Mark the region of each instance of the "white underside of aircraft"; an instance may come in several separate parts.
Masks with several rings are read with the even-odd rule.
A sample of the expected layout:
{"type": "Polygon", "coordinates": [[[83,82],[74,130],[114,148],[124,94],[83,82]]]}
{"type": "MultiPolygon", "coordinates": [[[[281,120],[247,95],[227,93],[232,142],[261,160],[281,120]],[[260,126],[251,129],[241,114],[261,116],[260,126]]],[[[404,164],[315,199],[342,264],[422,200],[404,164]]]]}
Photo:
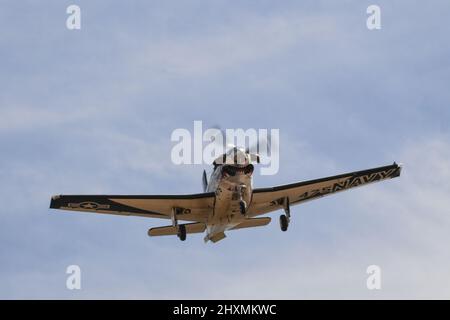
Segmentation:
{"type": "Polygon", "coordinates": [[[214,169],[208,183],[205,171],[203,175],[204,193],[185,195],[62,195],[52,196],[50,208],[77,211],[168,219],[172,220],[171,225],[149,229],[148,236],[156,236],[177,235],[180,240],[185,240],[187,234],[206,232],[205,241],[217,242],[225,238],[225,232],[245,228],[264,226],[270,223],[271,218],[259,216],[281,209],[285,211],[279,219],[282,232],[287,230],[291,217],[290,207],[331,194],[367,184],[400,176],[402,166],[395,164],[313,180],[300,182],[268,188],[252,188],[253,160],[259,160],[258,156],[238,148],[234,148],[214,162],[214,169]]]}

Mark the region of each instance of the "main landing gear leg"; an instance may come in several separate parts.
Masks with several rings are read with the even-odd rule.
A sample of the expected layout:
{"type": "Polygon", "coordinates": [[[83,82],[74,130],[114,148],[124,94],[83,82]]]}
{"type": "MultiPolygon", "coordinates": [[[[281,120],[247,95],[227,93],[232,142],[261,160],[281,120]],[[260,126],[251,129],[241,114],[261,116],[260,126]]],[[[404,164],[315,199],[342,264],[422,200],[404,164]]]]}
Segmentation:
{"type": "Polygon", "coordinates": [[[186,239],[186,229],[185,225],[179,225],[178,227],[178,231],[177,235],[181,241],[185,241],[186,239]]]}
{"type": "Polygon", "coordinates": [[[289,225],[290,219],[290,209],[289,198],[288,197],[281,199],[279,202],[279,204],[283,206],[285,213],[284,215],[280,215],[280,227],[283,232],[287,231],[289,225]]]}
{"type": "Polygon", "coordinates": [[[177,234],[178,238],[182,241],[185,241],[186,239],[186,229],[185,225],[178,225],[178,221],[177,216],[183,210],[180,208],[175,207],[173,208],[172,209],[172,217],[171,215],[172,221],[172,225],[177,228],[177,234]]]}

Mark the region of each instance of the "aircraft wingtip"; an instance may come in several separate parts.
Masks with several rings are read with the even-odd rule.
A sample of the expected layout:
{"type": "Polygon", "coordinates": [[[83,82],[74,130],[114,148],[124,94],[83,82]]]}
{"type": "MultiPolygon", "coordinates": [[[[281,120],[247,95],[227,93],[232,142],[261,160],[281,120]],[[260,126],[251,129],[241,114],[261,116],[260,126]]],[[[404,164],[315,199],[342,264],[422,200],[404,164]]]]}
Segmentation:
{"type": "Polygon", "coordinates": [[[57,208],[56,203],[56,202],[60,197],[60,195],[55,195],[51,197],[50,205],[49,208],[57,208]]]}

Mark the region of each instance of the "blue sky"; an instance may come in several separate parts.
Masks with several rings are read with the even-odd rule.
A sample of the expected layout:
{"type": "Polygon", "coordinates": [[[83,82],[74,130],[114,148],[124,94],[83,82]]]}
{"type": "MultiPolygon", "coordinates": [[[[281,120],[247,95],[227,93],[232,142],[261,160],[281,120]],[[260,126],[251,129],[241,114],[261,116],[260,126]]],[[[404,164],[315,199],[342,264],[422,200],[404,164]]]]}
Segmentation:
{"type": "Polygon", "coordinates": [[[450,44],[448,40],[450,3],[443,0],[428,4],[418,1],[248,1],[238,4],[225,1],[39,1],[1,1],[0,18],[0,199],[4,205],[0,211],[0,298],[324,298],[450,298],[450,254],[446,245],[450,240],[450,127],[450,44]],[[229,233],[227,239],[215,245],[204,244],[201,235],[191,235],[184,244],[175,238],[147,238],[147,228],[167,223],[158,220],[50,211],[48,205],[52,194],[162,194],[201,192],[201,165],[176,166],[170,162],[170,133],[177,128],[192,129],[194,120],[227,128],[280,128],[280,172],[274,176],[255,176],[255,185],[263,187],[399,162],[405,164],[402,178],[314,201],[293,209],[293,220],[288,233],[280,233],[275,212],[273,222],[264,228],[229,233]],[[75,3],[81,7],[82,27],[78,32],[65,29],[66,6],[75,3]],[[82,271],[82,291],[70,291],[65,288],[67,265],[78,264],[82,271]],[[375,263],[382,268],[382,291],[369,291],[366,287],[366,267],[375,263]],[[378,3],[382,14],[382,30],[370,31],[366,28],[366,7],[378,3]]]}

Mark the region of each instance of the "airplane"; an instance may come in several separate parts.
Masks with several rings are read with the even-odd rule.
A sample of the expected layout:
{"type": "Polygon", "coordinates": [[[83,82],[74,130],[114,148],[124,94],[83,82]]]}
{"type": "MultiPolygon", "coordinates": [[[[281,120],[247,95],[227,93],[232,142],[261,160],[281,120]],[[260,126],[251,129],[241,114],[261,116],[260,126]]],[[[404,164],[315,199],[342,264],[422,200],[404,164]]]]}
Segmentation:
{"type": "Polygon", "coordinates": [[[285,213],[279,216],[280,227],[282,231],[287,231],[291,218],[291,206],[356,187],[400,176],[402,167],[396,163],[389,165],[312,180],[265,188],[253,188],[252,181],[252,176],[254,169],[253,163],[260,163],[258,153],[249,153],[248,149],[233,147],[218,158],[213,163],[214,169],[208,182],[206,171],[202,171],[203,193],[184,195],[56,195],[51,198],[50,208],[86,212],[167,219],[171,219],[171,225],[160,227],[151,228],[147,231],[149,236],[159,236],[176,235],[182,241],[186,240],[187,234],[202,233],[206,230],[205,243],[209,241],[215,243],[225,238],[225,232],[235,230],[268,225],[271,221],[270,217],[259,217],[265,214],[282,209],[285,213]]]}

